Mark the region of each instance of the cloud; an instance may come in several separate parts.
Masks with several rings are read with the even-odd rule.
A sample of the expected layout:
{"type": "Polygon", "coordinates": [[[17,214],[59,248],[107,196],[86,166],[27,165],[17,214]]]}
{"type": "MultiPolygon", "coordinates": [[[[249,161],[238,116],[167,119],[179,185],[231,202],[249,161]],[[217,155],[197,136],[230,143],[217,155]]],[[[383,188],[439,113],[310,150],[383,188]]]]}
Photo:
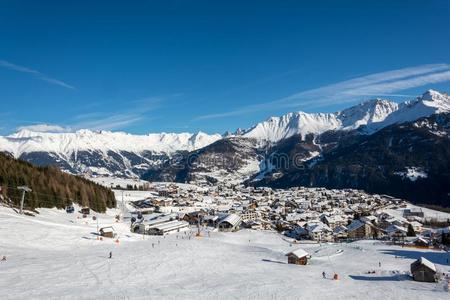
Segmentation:
{"type": "Polygon", "coordinates": [[[27,130],[37,132],[48,132],[55,133],[68,132],[71,130],[68,128],[57,125],[45,124],[33,124],[35,125],[22,126],[17,129],[20,130],[27,130]]]}
{"type": "Polygon", "coordinates": [[[159,108],[164,99],[159,97],[148,97],[140,99],[124,102],[128,107],[122,109],[120,113],[114,112],[93,112],[89,111],[85,113],[79,114],[74,117],[70,125],[71,128],[78,129],[107,130],[121,129],[125,127],[145,120],[147,121],[156,119],[156,117],[150,117],[146,114],[159,108]]]}
{"type": "Polygon", "coordinates": [[[252,112],[270,110],[277,108],[298,108],[303,107],[314,108],[346,103],[353,102],[358,99],[365,96],[404,96],[397,94],[391,94],[396,92],[435,83],[449,81],[450,79],[450,65],[446,64],[429,64],[383,72],[367,75],[309,90],[302,91],[289,96],[260,104],[244,106],[232,111],[199,116],[194,120],[206,120],[247,114],[252,112]]]}
{"type": "Polygon", "coordinates": [[[66,83],[62,81],[48,76],[36,70],[26,67],[14,64],[4,60],[0,60],[0,67],[6,68],[15,71],[30,74],[43,81],[59,86],[70,89],[76,89],[75,87],[66,83]]]}
{"type": "MultiPolygon", "coordinates": [[[[159,116],[149,116],[149,113],[159,108],[165,99],[158,97],[148,97],[129,101],[123,101],[123,105],[116,107],[114,111],[92,111],[92,105],[89,104],[81,108],[86,112],[79,114],[67,119],[67,121],[58,125],[32,121],[28,120],[19,120],[15,119],[14,121],[23,124],[32,124],[20,127],[10,128],[8,130],[28,130],[38,132],[50,132],[54,133],[73,132],[80,129],[103,130],[119,130],[139,122],[155,120],[159,116]]],[[[104,107],[105,103],[95,103],[95,106],[104,107]]],[[[2,113],[0,113],[0,120],[1,122],[2,113]]]]}

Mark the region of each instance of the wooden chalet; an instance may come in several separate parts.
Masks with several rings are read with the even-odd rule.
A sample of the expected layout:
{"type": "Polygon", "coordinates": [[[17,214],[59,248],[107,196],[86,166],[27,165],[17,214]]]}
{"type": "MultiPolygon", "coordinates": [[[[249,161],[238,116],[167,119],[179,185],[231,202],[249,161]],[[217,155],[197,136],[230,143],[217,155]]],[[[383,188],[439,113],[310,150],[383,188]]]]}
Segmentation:
{"type": "Polygon", "coordinates": [[[428,282],[436,282],[436,276],[437,272],[436,267],[432,262],[423,257],[422,257],[417,260],[411,264],[411,273],[415,281],[428,282]]]}
{"type": "Polygon", "coordinates": [[[308,261],[308,257],[309,255],[305,250],[301,249],[296,249],[298,250],[295,250],[286,254],[286,255],[288,258],[288,264],[306,265],[308,261]]]}

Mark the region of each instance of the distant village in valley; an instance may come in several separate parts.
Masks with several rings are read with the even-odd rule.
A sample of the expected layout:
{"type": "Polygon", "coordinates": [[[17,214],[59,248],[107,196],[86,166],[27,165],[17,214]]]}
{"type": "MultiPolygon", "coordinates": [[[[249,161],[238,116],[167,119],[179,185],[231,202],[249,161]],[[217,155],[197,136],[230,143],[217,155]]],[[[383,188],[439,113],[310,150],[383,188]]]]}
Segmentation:
{"type": "Polygon", "coordinates": [[[119,192],[118,199],[119,206],[130,223],[130,230],[135,233],[150,235],[164,235],[192,228],[232,232],[244,229],[276,231],[293,243],[302,241],[318,242],[348,242],[363,239],[376,239],[409,246],[437,248],[450,246],[450,220],[446,218],[447,214],[440,215],[435,211],[410,204],[404,200],[385,195],[369,194],[363,191],[351,189],[338,190],[334,189],[298,187],[287,189],[273,189],[266,187],[248,187],[241,185],[222,185],[163,183],[140,182],[136,185],[129,184],[112,186],[123,194],[131,190],[140,190],[143,198],[122,204],[119,192]]]}

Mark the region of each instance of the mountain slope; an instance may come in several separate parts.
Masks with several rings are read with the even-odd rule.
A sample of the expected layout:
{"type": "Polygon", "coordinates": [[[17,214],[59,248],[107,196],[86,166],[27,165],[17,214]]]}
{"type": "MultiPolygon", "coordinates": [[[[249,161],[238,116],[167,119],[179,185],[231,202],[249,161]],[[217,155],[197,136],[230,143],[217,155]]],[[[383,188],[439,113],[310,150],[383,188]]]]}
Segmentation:
{"type": "Polygon", "coordinates": [[[0,137],[0,150],[9,153],[15,157],[40,165],[55,165],[64,170],[74,174],[87,173],[128,177],[138,177],[149,168],[160,163],[178,151],[190,151],[201,148],[221,138],[221,135],[210,135],[200,132],[196,134],[184,133],[177,134],[167,133],[140,135],[133,135],[120,132],[80,130],[72,133],[35,132],[27,130],[22,130],[17,133],[4,137],[0,137]]]}
{"type": "Polygon", "coordinates": [[[26,185],[32,189],[32,192],[26,194],[25,206],[29,208],[44,207],[55,207],[62,208],[74,202],[84,206],[88,206],[99,212],[103,212],[108,207],[115,207],[116,201],[112,191],[91,181],[65,173],[53,167],[37,167],[30,164],[13,158],[7,155],[0,153],[0,184],[1,188],[0,197],[11,201],[17,206],[19,203],[22,192],[16,188],[22,185],[26,185]]]}
{"type": "Polygon", "coordinates": [[[433,90],[429,90],[421,96],[412,101],[408,101],[399,104],[388,100],[376,99],[366,101],[362,103],[341,111],[333,113],[307,113],[303,112],[289,113],[280,117],[272,117],[265,121],[257,124],[245,132],[243,136],[273,142],[277,142],[295,135],[305,136],[308,134],[315,134],[317,135],[330,130],[352,130],[360,128],[364,128],[363,133],[370,134],[390,125],[403,122],[411,121],[437,113],[450,112],[450,98],[447,94],[438,92],[433,90]]]}
{"type": "Polygon", "coordinates": [[[229,183],[241,183],[260,170],[261,150],[256,140],[239,137],[229,137],[217,141],[201,149],[194,151],[185,153],[167,161],[159,168],[151,170],[143,175],[141,178],[152,181],[203,182],[218,183],[216,182],[229,183]]]}
{"type": "Polygon", "coordinates": [[[268,185],[273,187],[308,186],[320,186],[330,188],[352,188],[363,189],[369,192],[387,194],[407,199],[413,202],[437,204],[450,207],[450,113],[443,113],[422,118],[417,121],[391,125],[371,135],[358,135],[351,138],[341,140],[337,145],[323,152],[320,158],[307,162],[301,167],[293,165],[283,169],[276,170],[278,177],[266,176],[255,184],[260,185],[268,185]]]}

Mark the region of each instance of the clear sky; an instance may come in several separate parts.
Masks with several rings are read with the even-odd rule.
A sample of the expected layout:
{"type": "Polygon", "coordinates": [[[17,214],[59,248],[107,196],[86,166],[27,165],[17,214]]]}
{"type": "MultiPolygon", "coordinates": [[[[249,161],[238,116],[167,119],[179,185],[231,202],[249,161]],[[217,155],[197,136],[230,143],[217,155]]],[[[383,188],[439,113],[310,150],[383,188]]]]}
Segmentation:
{"type": "Polygon", "coordinates": [[[450,92],[450,1],[260,1],[35,1],[1,0],[0,5],[0,134],[8,134],[23,126],[35,126],[43,123],[76,129],[81,128],[121,130],[133,133],[199,131],[222,133],[240,127],[246,128],[269,117],[292,111],[325,112],[338,110],[363,100],[378,97],[391,98],[398,101],[412,98],[430,88],[450,92]]]}

